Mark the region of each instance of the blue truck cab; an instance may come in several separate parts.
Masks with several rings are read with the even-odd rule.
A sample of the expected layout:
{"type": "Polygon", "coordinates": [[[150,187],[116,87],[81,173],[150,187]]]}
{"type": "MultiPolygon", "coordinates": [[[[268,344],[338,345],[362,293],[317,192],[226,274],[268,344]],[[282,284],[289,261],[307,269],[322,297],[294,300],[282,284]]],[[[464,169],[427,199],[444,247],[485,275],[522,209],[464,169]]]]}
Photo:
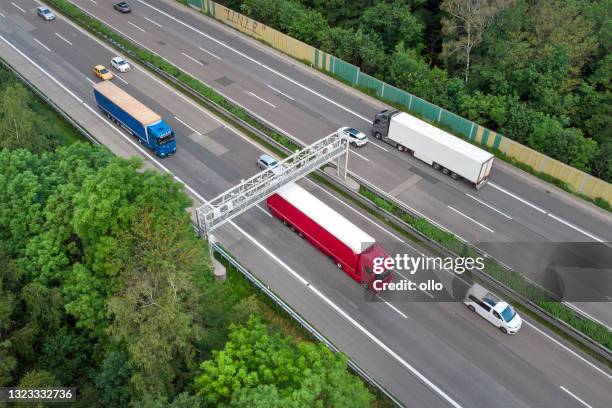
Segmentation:
{"type": "Polygon", "coordinates": [[[99,108],[112,120],[124,128],[131,134],[137,137],[141,143],[153,151],[158,156],[163,158],[175,153],[177,149],[173,130],[161,117],[143,104],[109,81],[104,81],[94,85],[94,97],[99,108]]]}

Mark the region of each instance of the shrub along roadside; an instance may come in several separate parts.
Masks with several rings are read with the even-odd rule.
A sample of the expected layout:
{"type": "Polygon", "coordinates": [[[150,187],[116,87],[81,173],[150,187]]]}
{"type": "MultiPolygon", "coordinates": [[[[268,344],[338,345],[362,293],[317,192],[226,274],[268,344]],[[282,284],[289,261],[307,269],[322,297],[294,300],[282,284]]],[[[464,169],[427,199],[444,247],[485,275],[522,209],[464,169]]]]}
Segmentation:
{"type": "MultiPolygon", "coordinates": [[[[140,48],[99,21],[88,16],[75,6],[65,0],[48,0],[48,2],[95,35],[111,42],[141,62],[152,64],[159,69],[176,78],[246,122],[267,134],[279,143],[292,150],[298,147],[282,135],[271,131],[252,118],[244,109],[236,106],[198,80],[182,72],[168,62],[146,50],[140,48]]],[[[454,252],[459,249],[463,250],[464,245],[452,234],[444,232],[423,219],[415,218],[405,213],[394,205],[368,191],[362,187],[361,193],[382,208],[397,215],[426,235],[454,252]]],[[[606,347],[612,350],[612,333],[602,326],[595,322],[578,318],[575,313],[559,303],[536,300],[538,305],[559,319],[565,322],[606,347]]],[[[528,286],[523,277],[517,273],[510,274],[500,266],[488,265],[486,271],[501,282],[520,292],[522,285],[528,286]]],[[[527,290],[524,296],[530,299],[535,295],[527,290]]]]}

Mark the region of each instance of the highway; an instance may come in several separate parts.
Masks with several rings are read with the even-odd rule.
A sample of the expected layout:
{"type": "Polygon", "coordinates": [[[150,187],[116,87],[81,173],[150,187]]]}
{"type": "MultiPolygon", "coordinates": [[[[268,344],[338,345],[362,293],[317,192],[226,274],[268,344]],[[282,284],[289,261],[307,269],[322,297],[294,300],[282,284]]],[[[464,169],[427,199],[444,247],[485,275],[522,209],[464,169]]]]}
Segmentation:
{"type": "MultiPolygon", "coordinates": [[[[457,303],[407,302],[366,302],[362,289],[346,275],[338,271],[330,261],[271,216],[262,205],[252,209],[218,231],[219,240],[254,273],[285,299],[303,316],[407,405],[426,407],[448,406],[479,407],[501,406],[506,407],[604,407],[612,405],[610,370],[599,365],[581,353],[569,350],[565,343],[529,319],[517,336],[507,337],[457,303]]],[[[181,179],[195,196],[209,199],[258,171],[253,161],[263,150],[139,67],[118,76],[114,82],[163,116],[177,132],[178,154],[162,161],[149,157],[181,179]]],[[[90,69],[97,64],[107,64],[115,53],[64,19],[48,23],[35,16],[36,2],[27,0],[16,3],[4,0],[0,4],[0,45],[39,67],[41,76],[57,82],[74,96],[66,105],[79,100],[96,111],[90,84],[95,81],[90,69]]],[[[423,251],[412,243],[404,241],[376,221],[348,206],[331,193],[305,180],[302,185],[380,241],[396,243],[401,250],[414,255],[423,251]]],[[[118,131],[116,143],[127,143],[128,135],[118,131]]],[[[246,93],[239,100],[248,100],[246,93]]]]}
{"type": "MultiPolygon", "coordinates": [[[[306,144],[313,142],[342,126],[353,126],[369,134],[374,114],[387,106],[331,79],[213,20],[170,0],[135,0],[131,2],[133,12],[124,16],[116,12],[107,3],[88,0],[71,0],[75,4],[130,38],[158,54],[258,116],[275,128],[306,144]]],[[[482,243],[528,242],[612,242],[612,218],[609,214],[498,160],[490,184],[478,192],[465,182],[454,181],[421,162],[379,141],[372,140],[367,147],[352,150],[349,169],[459,237],[478,246],[482,243]]],[[[537,257],[539,252],[526,245],[524,250],[533,252],[519,256],[501,246],[486,245],[489,253],[518,272],[526,269],[522,260],[537,257]]],[[[608,302],[575,304],[583,313],[612,328],[612,305],[608,302]]],[[[595,294],[594,299],[612,298],[612,292],[595,294]]]]}

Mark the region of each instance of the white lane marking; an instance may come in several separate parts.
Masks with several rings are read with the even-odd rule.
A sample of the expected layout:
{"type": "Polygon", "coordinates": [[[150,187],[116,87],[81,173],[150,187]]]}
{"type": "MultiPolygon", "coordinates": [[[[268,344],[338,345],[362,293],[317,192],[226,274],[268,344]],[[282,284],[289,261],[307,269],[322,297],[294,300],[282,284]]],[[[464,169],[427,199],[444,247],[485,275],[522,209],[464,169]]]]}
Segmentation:
{"type": "Polygon", "coordinates": [[[468,216],[456,209],[449,205],[447,205],[448,208],[456,212],[466,218],[485,229],[491,232],[492,233],[494,233],[494,231],[490,228],[479,222],[468,216]]]}
{"type": "Polygon", "coordinates": [[[528,320],[523,319],[523,322],[547,338],[551,341],[559,346],[594,369],[602,374],[609,379],[612,380],[612,376],[597,366],[575,352],[552,337],[538,328],[534,325],[527,321],[528,320]]]}
{"type": "Polygon", "coordinates": [[[474,200],[491,209],[500,214],[508,219],[512,220],[512,217],[508,215],[500,210],[497,209],[483,201],[469,193],[466,193],[466,195],[474,200]]]}
{"type": "Polygon", "coordinates": [[[96,4],[98,3],[94,0],[88,0],[95,4],[96,4]]]}
{"type": "MultiPolygon", "coordinates": [[[[592,320],[600,324],[605,327],[609,330],[612,331],[612,327],[609,326],[605,323],[597,319],[591,315],[583,311],[583,310],[576,306],[568,302],[562,302],[563,304],[572,309],[582,314],[592,320]]],[[[607,295],[606,298],[610,299],[607,295]]]]}
{"type": "Polygon", "coordinates": [[[160,28],[162,28],[162,25],[151,19],[145,16],[143,18],[160,28]]]}
{"type": "Polygon", "coordinates": [[[232,225],[242,234],[261,250],[290,273],[296,279],[317,296],[325,303],[361,332],[414,375],[428,386],[455,408],[461,408],[461,406],[441,389],[411,365],[384,343],[370,332],[353,318],[302,277],[284,262],[232,221],[227,221],[232,225]]]}
{"type": "Polygon", "coordinates": [[[353,150],[349,149],[350,152],[361,158],[367,162],[371,161],[370,160],[364,156],[358,153],[357,153],[353,150]]]}
{"type": "Polygon", "coordinates": [[[582,229],[555,215],[551,213],[548,213],[548,216],[569,227],[591,238],[596,241],[601,242],[599,243],[604,243],[605,241],[594,235],[582,229]]]}
{"type": "Polygon", "coordinates": [[[3,18],[5,18],[5,15],[1,13],[0,12],[0,16],[3,18]]]}
{"type": "Polygon", "coordinates": [[[182,124],[194,132],[199,135],[203,135],[201,133],[192,127],[182,120],[176,116],[174,116],[175,119],[182,124]]]}
{"type": "Polygon", "coordinates": [[[25,10],[13,2],[11,2],[11,3],[14,7],[18,9],[24,13],[26,13],[26,10],[25,10]]]}
{"type": "Polygon", "coordinates": [[[276,108],[276,106],[262,98],[250,91],[246,90],[245,91],[245,92],[258,99],[265,103],[274,108],[276,108]]]}
{"type": "Polygon", "coordinates": [[[255,206],[271,218],[273,218],[272,214],[271,214],[266,210],[258,204],[255,206]]]}
{"type": "Polygon", "coordinates": [[[126,81],[118,75],[117,74],[113,74],[115,78],[119,79],[121,81],[127,85],[128,85],[128,82],[126,81]]]}
{"type": "Polygon", "coordinates": [[[181,52],[182,55],[198,64],[202,66],[204,66],[204,64],[200,61],[183,52],[181,52]]]}
{"type": "Polygon", "coordinates": [[[287,94],[275,88],[269,84],[267,84],[268,87],[278,93],[293,101],[295,101],[295,99],[287,94]]]}
{"type": "Polygon", "coordinates": [[[55,32],[55,35],[67,43],[72,46],[73,44],[65,38],[59,34],[60,33],[55,32]]]}
{"type": "Polygon", "coordinates": [[[91,79],[89,77],[85,77],[85,79],[91,83],[93,85],[96,83],[91,79]]]}
{"type": "Polygon", "coordinates": [[[404,318],[406,319],[407,317],[407,315],[406,315],[390,303],[386,301],[380,296],[377,293],[376,297],[380,299],[382,301],[393,310],[399,314],[404,318]]]}
{"type": "Polygon", "coordinates": [[[210,55],[219,60],[222,60],[222,58],[215,54],[201,47],[199,47],[200,50],[210,55]]]}
{"type": "Polygon", "coordinates": [[[489,185],[508,195],[529,206],[544,214],[546,214],[546,210],[543,209],[533,204],[526,200],[494,183],[490,181],[489,180],[489,185]]]}
{"type": "Polygon", "coordinates": [[[563,386],[560,386],[561,389],[574,398],[585,406],[589,408],[592,408],[592,406],[588,404],[583,400],[571,392],[563,386]]]}
{"type": "Polygon", "coordinates": [[[163,11],[141,0],[138,1],[163,15],[201,35],[221,45],[254,63],[309,92],[336,106],[349,113],[350,113],[366,122],[371,123],[371,119],[353,111],[328,97],[310,88],[272,68],[237,50],[231,47],[225,43],[207,34],[163,11]]]}
{"type": "Polygon", "coordinates": [[[134,27],[143,32],[147,32],[145,30],[128,20],[127,22],[134,27]]]}
{"type": "Polygon", "coordinates": [[[32,39],[45,49],[50,52],[52,51],[45,45],[40,41],[38,39],[34,38],[32,39]]]}
{"type": "Polygon", "coordinates": [[[46,74],[50,79],[67,92],[75,99],[80,103],[83,103],[83,100],[81,99],[75,94],[67,88],[55,78],[52,76],[39,65],[29,57],[23,52],[10,42],[3,36],[0,33],[0,39],[6,43],[10,47],[31,63],[33,65],[42,72],[46,74]]]}
{"type": "Polygon", "coordinates": [[[383,147],[378,144],[373,142],[374,141],[369,140],[369,143],[374,146],[386,152],[389,152],[389,150],[383,147]]]}

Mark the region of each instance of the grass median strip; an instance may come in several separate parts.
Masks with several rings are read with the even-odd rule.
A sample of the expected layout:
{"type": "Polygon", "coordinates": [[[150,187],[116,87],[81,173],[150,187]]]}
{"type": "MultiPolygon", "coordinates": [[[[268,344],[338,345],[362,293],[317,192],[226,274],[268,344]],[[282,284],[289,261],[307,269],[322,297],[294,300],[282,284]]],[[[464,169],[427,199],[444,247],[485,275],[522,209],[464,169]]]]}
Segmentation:
{"type": "MultiPolygon", "coordinates": [[[[49,3],[88,31],[119,48],[140,62],[150,64],[181,82],[202,96],[215,103],[236,117],[264,133],[278,143],[293,152],[300,147],[282,135],[270,129],[255,119],[244,109],[235,105],[197,79],[183,72],[173,65],[159,56],[136,45],[98,20],[89,16],[76,6],[65,0],[48,0],[49,3]]],[[[581,319],[576,313],[558,302],[552,302],[543,294],[542,290],[527,282],[522,274],[507,270],[493,260],[487,259],[485,272],[497,280],[533,302],[549,313],[612,351],[612,333],[603,326],[590,320],[581,319]]],[[[475,250],[465,246],[454,234],[443,231],[422,218],[415,217],[362,186],[359,192],[379,207],[395,215],[432,240],[440,244],[452,252],[466,256],[476,256],[475,250]]]]}

